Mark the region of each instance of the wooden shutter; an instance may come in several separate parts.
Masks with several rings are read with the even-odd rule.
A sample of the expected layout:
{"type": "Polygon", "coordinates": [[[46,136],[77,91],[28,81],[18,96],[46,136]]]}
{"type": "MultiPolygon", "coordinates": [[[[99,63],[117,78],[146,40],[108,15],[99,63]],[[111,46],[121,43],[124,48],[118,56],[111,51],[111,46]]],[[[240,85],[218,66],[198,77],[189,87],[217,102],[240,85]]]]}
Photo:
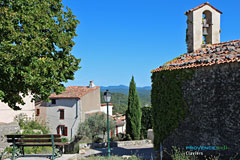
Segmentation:
{"type": "Polygon", "coordinates": [[[37,109],[36,112],[36,116],[39,116],[40,112],[40,109],[37,109]]]}
{"type": "Polygon", "coordinates": [[[67,127],[65,127],[64,130],[65,134],[64,132],[64,136],[67,136],[67,127]]]}
{"type": "Polygon", "coordinates": [[[60,109],[60,119],[64,119],[64,109],[60,109]]]}
{"type": "Polygon", "coordinates": [[[60,134],[60,126],[58,126],[57,129],[57,134],[60,134]]]}

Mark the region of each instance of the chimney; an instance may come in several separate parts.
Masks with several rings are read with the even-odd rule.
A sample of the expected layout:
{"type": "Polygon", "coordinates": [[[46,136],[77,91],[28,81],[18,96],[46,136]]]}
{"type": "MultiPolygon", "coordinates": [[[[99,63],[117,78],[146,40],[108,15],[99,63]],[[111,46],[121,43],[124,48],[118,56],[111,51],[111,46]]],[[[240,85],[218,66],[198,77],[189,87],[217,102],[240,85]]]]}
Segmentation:
{"type": "Polygon", "coordinates": [[[94,85],[93,80],[91,80],[89,86],[89,88],[94,88],[95,87],[95,83],[94,85]]]}

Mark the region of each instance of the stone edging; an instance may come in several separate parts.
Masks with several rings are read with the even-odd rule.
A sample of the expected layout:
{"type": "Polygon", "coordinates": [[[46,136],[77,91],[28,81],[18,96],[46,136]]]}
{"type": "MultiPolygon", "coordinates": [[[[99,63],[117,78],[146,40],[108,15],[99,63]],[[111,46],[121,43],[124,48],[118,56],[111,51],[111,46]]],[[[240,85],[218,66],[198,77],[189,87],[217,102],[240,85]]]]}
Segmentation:
{"type": "MultiPolygon", "coordinates": [[[[110,145],[112,147],[117,147],[132,146],[136,146],[141,145],[150,144],[153,142],[150,140],[137,140],[133,141],[121,141],[111,142],[110,145]]],[[[79,144],[79,149],[83,149],[98,148],[103,148],[107,147],[107,143],[82,143],[84,144],[79,144]]]]}

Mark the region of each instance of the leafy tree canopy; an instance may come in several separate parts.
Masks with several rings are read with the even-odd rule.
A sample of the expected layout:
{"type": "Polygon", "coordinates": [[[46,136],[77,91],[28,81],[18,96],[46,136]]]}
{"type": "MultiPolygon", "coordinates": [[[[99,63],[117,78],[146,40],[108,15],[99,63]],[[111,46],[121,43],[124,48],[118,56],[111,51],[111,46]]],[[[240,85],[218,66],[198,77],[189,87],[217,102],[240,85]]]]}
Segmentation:
{"type": "Polygon", "coordinates": [[[61,0],[1,0],[0,5],[0,86],[0,100],[6,103],[15,110],[20,109],[16,104],[24,104],[22,97],[26,96],[30,92],[34,95],[34,99],[38,98],[46,101],[52,92],[61,93],[64,89],[62,82],[66,82],[74,79],[74,72],[78,70],[79,68],[80,59],[75,58],[70,52],[74,44],[73,39],[76,35],[76,27],[79,22],[69,8],[64,8],[61,0]]]}
{"type": "MultiPolygon", "coordinates": [[[[78,135],[81,136],[86,136],[93,139],[97,136],[100,135],[105,135],[105,134],[107,131],[107,115],[104,113],[95,113],[95,114],[88,116],[84,122],[79,125],[78,131],[78,135]]],[[[110,118],[109,121],[109,128],[110,130],[114,130],[116,126],[114,121],[110,118]]]]}

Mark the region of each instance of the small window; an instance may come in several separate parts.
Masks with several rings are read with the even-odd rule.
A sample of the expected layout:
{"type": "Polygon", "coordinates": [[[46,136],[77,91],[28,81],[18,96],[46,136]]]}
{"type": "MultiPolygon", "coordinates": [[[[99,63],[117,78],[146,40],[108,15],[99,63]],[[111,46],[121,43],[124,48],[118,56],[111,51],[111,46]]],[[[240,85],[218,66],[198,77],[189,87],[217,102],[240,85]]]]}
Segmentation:
{"type": "Polygon", "coordinates": [[[39,116],[40,114],[40,109],[36,109],[36,116],[39,116]]]}
{"type": "Polygon", "coordinates": [[[68,131],[67,133],[67,127],[63,125],[59,125],[57,128],[57,134],[58,134],[62,136],[67,136],[68,131]]]}
{"type": "Polygon", "coordinates": [[[56,104],[56,99],[51,99],[51,103],[53,104],[56,104]]]}
{"type": "Polygon", "coordinates": [[[64,119],[64,109],[60,109],[59,112],[60,110],[60,119],[64,119]]]}

